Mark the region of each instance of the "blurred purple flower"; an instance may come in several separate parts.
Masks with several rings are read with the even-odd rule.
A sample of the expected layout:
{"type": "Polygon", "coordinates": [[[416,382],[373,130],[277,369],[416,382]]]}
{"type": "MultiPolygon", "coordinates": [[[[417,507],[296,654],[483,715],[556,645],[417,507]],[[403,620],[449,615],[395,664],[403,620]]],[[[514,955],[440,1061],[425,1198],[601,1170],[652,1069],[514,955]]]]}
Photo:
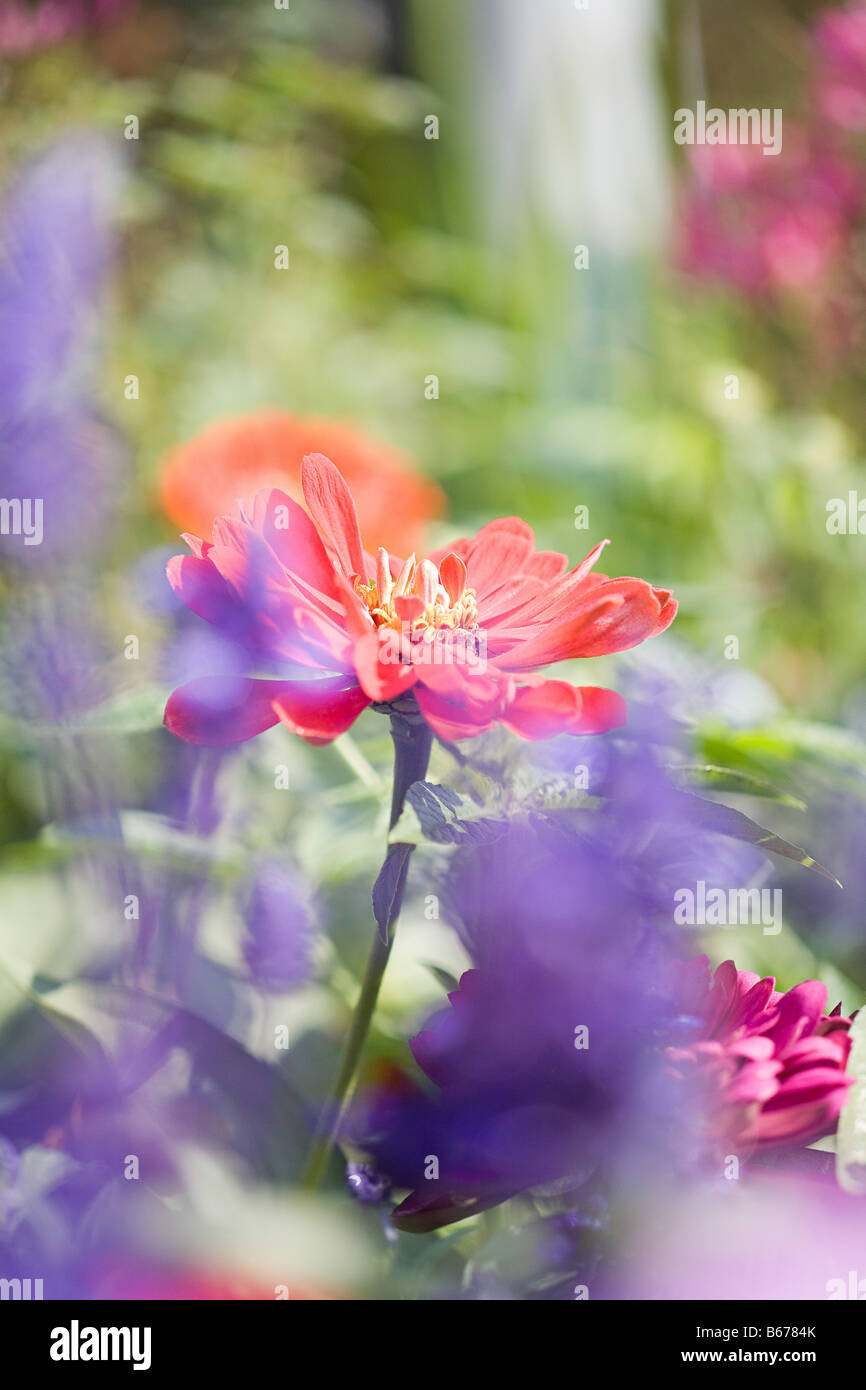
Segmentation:
{"type": "Polygon", "coordinates": [[[456,853],[443,891],[445,915],[454,923],[478,967],[464,974],[447,1007],[432,1018],[410,1043],[417,1064],[438,1089],[434,1096],[409,1079],[391,1075],[357,1102],[345,1135],[411,1194],[395,1211],[395,1224],[404,1230],[425,1231],[463,1218],[527,1189],[567,1180],[577,1190],[603,1165],[624,1162],[647,1122],[647,1102],[662,1082],[656,1044],[668,1021],[663,968],[668,952],[651,923],[651,905],[622,871],[606,841],[539,825],[511,825],[496,842],[456,853]]]}
{"type": "Polygon", "coordinates": [[[24,1005],[4,1038],[0,1084],[0,1271],[6,1277],[43,1276],[46,1298],[92,1298],[95,1275],[119,1259],[129,1274],[147,1269],[148,1233],[168,1197],[182,1193],[184,1183],[182,1155],[192,1145],[226,1157],[226,1161],[273,1181],[299,1169],[305,1139],[300,1109],[287,1112],[285,1089],[273,1066],[257,1060],[219,1028],[153,994],[90,982],[97,1013],[118,1021],[109,1052],[84,1025],[58,1029],[50,991],[42,1008],[24,1005]]]}
{"type": "Polygon", "coordinates": [[[93,377],[99,325],[98,300],[113,253],[108,214],[117,189],[121,161],[106,139],[82,132],[58,141],[17,175],[0,208],[0,491],[5,499],[33,499],[41,502],[43,536],[30,547],[19,534],[2,536],[3,558],[43,563],[45,554],[65,556],[84,551],[106,521],[116,491],[119,452],[116,435],[100,417],[94,403],[93,377]]]}
{"type": "Polygon", "coordinates": [[[84,605],[53,598],[49,600],[32,590],[8,621],[0,651],[0,711],[12,718],[30,725],[56,726],[84,715],[110,696],[111,688],[107,674],[109,667],[109,649],[84,605]]]}
{"type": "Polygon", "coordinates": [[[255,985],[264,991],[281,992],[304,983],[312,969],[312,936],[309,909],[295,876],[275,857],[262,858],[244,891],[243,918],[247,933],[243,948],[243,955],[255,985]]]}
{"type": "Polygon", "coordinates": [[[672,787],[649,747],[610,738],[603,780],[590,789],[602,801],[593,809],[535,813],[502,823],[487,822],[488,842],[462,845],[455,851],[440,891],[443,918],[454,926],[473,964],[440,1010],[411,1041],[412,1054],[434,1091],[389,1066],[358,1096],[343,1136],[411,1195],[394,1212],[397,1227],[420,1232],[453,1222],[526,1190],[555,1186],[561,1194],[641,1163],[643,1172],[670,1162],[671,1135],[685,1132],[676,1112],[701,1105],[665,1075],[664,1044],[682,1039],[683,1008],[675,987],[677,957],[694,955],[694,930],[676,924],[674,892],[700,879],[721,887],[747,883],[766,859],[752,846],[720,832],[727,809],[672,787]]]}
{"type": "MultiPolygon", "coordinates": [[[[866,1207],[837,1188],[830,1173],[827,1180],[782,1170],[731,1181],[685,1186],[681,1182],[656,1188],[645,1186],[636,1226],[630,1233],[628,1254],[605,1289],[594,1289],[594,1296],[626,1300],[683,1300],[738,1301],[742,1305],[752,1300],[807,1301],[863,1299],[865,1290],[863,1252],[866,1233],[866,1207]]],[[[832,1156],[809,1151],[811,1157],[832,1164],[832,1156]]]]}

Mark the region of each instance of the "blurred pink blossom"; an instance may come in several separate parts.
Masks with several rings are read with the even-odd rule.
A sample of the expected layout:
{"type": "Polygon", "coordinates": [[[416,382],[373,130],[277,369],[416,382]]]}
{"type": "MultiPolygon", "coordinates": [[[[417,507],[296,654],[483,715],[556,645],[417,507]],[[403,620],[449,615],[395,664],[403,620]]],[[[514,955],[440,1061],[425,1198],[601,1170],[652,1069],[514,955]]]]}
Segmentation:
{"type": "Polygon", "coordinates": [[[767,162],[759,145],[692,146],[690,150],[691,176],[681,205],[679,263],[689,273],[730,284],[750,295],[770,295],[788,290],[807,290],[819,284],[846,256],[853,222],[863,205],[863,178],[845,159],[830,148],[797,132],[787,135],[783,160],[767,162]]]}
{"type": "Polygon", "coordinates": [[[133,8],[136,0],[41,0],[34,5],[22,0],[0,0],[0,56],[24,55],[40,48],[61,42],[81,30],[106,24],[133,8]]]}
{"type": "Polygon", "coordinates": [[[866,131],[866,4],[854,3],[842,9],[824,11],[817,19],[814,32],[818,59],[815,86],[816,100],[821,114],[835,125],[847,131],[866,131]]]}
{"type": "Polygon", "coordinates": [[[682,991],[684,1006],[700,1023],[698,1034],[688,1045],[668,1049],[672,1072],[695,1089],[704,1110],[708,1148],[721,1151],[734,1145],[748,1151],[807,1145],[834,1130],[852,1080],[845,1072],[850,1045],[850,1020],[836,1012],[826,1016],[827,987],[817,981],[805,981],[785,993],[774,990],[775,980],[737,969],[731,960],[724,962],[712,975],[708,959],[701,955],[683,968],[682,991]]]}

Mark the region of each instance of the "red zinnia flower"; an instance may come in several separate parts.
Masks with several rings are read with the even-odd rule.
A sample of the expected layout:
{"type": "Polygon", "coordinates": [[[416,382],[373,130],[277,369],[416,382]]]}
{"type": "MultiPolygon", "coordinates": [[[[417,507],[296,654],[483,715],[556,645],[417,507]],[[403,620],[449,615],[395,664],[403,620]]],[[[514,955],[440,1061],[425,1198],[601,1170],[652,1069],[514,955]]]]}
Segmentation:
{"type": "Polygon", "coordinates": [[[612,691],[541,678],[537,669],[559,660],[600,655],[627,649],[667,628],[677,609],[670,592],[634,578],[611,579],[591,572],[605,541],[568,573],[565,555],[536,550],[532,529],[517,517],[501,519],[423,560],[393,558],[381,547],[374,558],[363,550],[353,497],[335,465],[319,454],[304,459],[302,481],[306,504],[316,523],[286,494],[275,489],[258,491],[250,506],[215,522],[211,543],[186,536],[194,555],[171,559],[168,578],[185,605],[244,647],[247,665],[257,676],[202,677],[173,692],[164,719],[170,731],[189,741],[218,747],[246,739],[279,722],[312,743],[326,743],[348,728],[369,703],[388,703],[412,690],[429,725],[439,737],[452,740],[482,733],[498,721],[524,738],[603,731],[624,722],[624,700],[612,691]]]}
{"type": "Polygon", "coordinates": [[[674,1075],[697,1084],[708,1120],[708,1145],[714,1149],[736,1144],[748,1149],[807,1145],[834,1130],[852,1080],[845,1072],[850,1045],[850,1020],[837,1012],[825,1017],[827,988],[818,981],[805,981],[785,993],[774,991],[774,980],[736,969],[733,961],[725,961],[712,976],[708,958],[701,955],[684,967],[683,1003],[702,1022],[698,1038],[688,1046],[668,1049],[674,1075]]]}

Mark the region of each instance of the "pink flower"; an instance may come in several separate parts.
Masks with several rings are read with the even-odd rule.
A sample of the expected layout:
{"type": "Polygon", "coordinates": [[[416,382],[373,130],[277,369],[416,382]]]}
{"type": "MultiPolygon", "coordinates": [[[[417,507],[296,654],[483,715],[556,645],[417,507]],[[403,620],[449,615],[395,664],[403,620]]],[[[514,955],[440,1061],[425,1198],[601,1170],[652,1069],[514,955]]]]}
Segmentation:
{"type": "Polygon", "coordinates": [[[862,202],[862,180],[850,164],[830,149],[786,128],[785,152],[778,158],[767,158],[759,145],[694,146],[690,151],[692,174],[682,200],[678,260],[683,269],[694,275],[728,284],[749,295],[772,295],[788,290],[804,291],[819,285],[847,256],[853,223],[862,202]]]}
{"type": "Polygon", "coordinates": [[[783,994],[774,989],[774,980],[738,970],[730,959],[712,974],[707,956],[700,956],[683,968],[682,1006],[701,1021],[697,1039],[687,1046],[668,1049],[672,1074],[695,1087],[706,1118],[705,1139],[709,1150],[722,1151],[734,1145],[747,1150],[806,1145],[834,1130],[852,1079],[844,1073],[850,1048],[850,1020],[836,1012],[826,1017],[826,987],[818,981],[805,981],[783,994]]]}
{"type": "Polygon", "coordinates": [[[557,661],[622,651],[666,629],[677,610],[671,592],[635,578],[610,579],[592,571],[606,541],[569,572],[566,555],[536,550],[532,529],[518,517],[502,518],[424,559],[392,557],[381,547],[374,557],[363,549],[353,497],[340,473],[329,460],[316,453],[304,459],[301,478],[307,512],[278,488],[258,491],[249,507],[216,521],[210,543],[187,535],[193,555],[172,558],[167,574],[180,599],[244,656],[220,676],[198,678],[174,691],[166,707],[166,727],[186,741],[213,746],[237,743],[280,722],[311,743],[326,743],[345,731],[369,703],[390,704],[411,691],[428,725],[444,740],[481,734],[499,722],[526,739],[604,731],[625,721],[624,701],[614,692],[541,677],[539,669],[557,661]]]}
{"type": "Polygon", "coordinates": [[[856,3],[839,10],[827,11],[818,16],[814,31],[819,60],[816,87],[817,102],[823,115],[840,128],[850,131],[866,130],[866,4],[856,3]]]}
{"type": "Polygon", "coordinates": [[[7,56],[24,54],[63,41],[80,30],[106,25],[131,8],[136,0],[40,0],[34,5],[25,0],[0,0],[0,54],[7,56]]]}

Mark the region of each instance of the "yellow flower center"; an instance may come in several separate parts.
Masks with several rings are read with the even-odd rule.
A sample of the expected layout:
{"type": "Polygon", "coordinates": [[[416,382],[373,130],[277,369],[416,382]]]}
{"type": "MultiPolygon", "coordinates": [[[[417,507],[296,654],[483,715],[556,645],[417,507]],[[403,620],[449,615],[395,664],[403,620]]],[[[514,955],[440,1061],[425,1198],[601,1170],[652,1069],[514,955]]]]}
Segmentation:
{"type": "Polygon", "coordinates": [[[413,553],[405,562],[395,580],[391,574],[389,554],[381,547],[377,553],[376,578],[367,580],[355,575],[354,590],[368,610],[377,628],[387,627],[404,634],[412,642],[432,642],[445,630],[475,632],[479,625],[475,591],[466,587],[466,567],[456,554],[447,556],[440,567],[428,559],[417,562],[413,553]]]}

